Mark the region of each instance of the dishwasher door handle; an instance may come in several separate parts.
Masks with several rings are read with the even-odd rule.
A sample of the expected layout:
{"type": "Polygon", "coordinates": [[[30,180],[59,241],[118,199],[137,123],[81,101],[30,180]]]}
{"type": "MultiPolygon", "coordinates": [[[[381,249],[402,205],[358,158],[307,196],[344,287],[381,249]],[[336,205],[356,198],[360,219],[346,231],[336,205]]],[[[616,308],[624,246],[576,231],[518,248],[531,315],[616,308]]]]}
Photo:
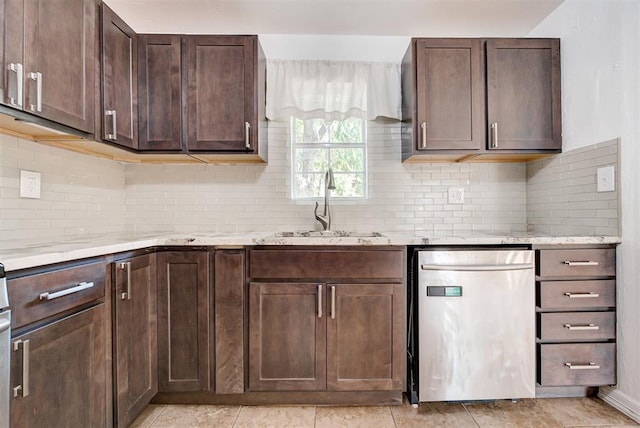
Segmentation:
{"type": "Polygon", "coordinates": [[[522,270],[533,269],[534,265],[530,263],[523,263],[517,264],[480,264],[466,265],[428,264],[421,264],[421,270],[444,271],[503,271],[522,270]]]}

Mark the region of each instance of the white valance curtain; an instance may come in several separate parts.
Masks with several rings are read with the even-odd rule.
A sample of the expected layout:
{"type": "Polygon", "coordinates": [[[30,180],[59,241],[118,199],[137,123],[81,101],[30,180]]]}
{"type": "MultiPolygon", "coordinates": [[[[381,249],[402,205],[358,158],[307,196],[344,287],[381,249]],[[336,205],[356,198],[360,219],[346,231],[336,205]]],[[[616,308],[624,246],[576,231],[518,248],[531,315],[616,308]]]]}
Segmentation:
{"type": "Polygon", "coordinates": [[[292,115],[302,119],[321,118],[327,120],[343,120],[349,117],[356,117],[368,120],[381,116],[401,120],[401,70],[399,64],[372,62],[356,62],[313,60],[269,60],[267,64],[267,84],[266,115],[269,120],[286,119],[292,115]]]}

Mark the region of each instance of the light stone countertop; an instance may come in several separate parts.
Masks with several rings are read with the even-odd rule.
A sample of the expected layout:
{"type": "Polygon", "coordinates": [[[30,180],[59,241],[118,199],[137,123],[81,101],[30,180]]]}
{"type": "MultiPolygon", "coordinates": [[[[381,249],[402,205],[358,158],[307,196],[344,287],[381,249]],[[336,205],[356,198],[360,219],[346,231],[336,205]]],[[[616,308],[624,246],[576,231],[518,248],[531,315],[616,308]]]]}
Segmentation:
{"type": "Polygon", "coordinates": [[[289,245],[330,246],[372,246],[391,245],[395,246],[448,245],[488,245],[521,244],[543,245],[552,244],[616,244],[621,242],[621,238],[616,236],[557,236],[523,232],[493,233],[475,233],[455,235],[434,235],[406,232],[381,232],[374,236],[369,236],[365,233],[355,233],[353,237],[346,232],[334,232],[326,236],[315,232],[308,236],[284,236],[271,232],[250,232],[233,234],[217,233],[195,233],[106,236],[80,238],[54,242],[0,241],[0,262],[4,264],[7,271],[12,271],[51,264],[145,248],[155,246],[194,246],[237,247],[259,245],[285,246],[289,245]]]}

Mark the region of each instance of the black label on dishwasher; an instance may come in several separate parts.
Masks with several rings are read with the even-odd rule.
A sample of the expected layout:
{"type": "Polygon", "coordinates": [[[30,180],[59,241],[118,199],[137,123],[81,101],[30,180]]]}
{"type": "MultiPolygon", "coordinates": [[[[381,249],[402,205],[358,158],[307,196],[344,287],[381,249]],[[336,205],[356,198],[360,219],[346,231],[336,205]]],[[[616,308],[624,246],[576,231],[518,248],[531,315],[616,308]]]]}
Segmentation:
{"type": "Polygon", "coordinates": [[[455,297],[462,297],[462,286],[427,286],[427,296],[455,297]]]}

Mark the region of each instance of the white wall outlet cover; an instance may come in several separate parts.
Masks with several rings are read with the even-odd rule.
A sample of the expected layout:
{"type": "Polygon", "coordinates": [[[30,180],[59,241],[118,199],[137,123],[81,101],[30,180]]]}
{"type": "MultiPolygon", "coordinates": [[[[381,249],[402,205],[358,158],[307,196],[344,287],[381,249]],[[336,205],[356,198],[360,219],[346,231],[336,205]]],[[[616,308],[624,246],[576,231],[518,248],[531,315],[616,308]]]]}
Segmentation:
{"type": "Polygon", "coordinates": [[[37,172],[22,170],[20,170],[20,197],[25,198],[40,198],[41,188],[41,174],[37,172]]]}
{"type": "Polygon", "coordinates": [[[603,167],[597,168],[597,192],[606,192],[615,191],[615,169],[614,165],[610,165],[603,167]]]}
{"type": "Polygon", "coordinates": [[[451,204],[463,204],[464,202],[464,188],[458,187],[452,187],[448,189],[448,203],[451,204]]]}

